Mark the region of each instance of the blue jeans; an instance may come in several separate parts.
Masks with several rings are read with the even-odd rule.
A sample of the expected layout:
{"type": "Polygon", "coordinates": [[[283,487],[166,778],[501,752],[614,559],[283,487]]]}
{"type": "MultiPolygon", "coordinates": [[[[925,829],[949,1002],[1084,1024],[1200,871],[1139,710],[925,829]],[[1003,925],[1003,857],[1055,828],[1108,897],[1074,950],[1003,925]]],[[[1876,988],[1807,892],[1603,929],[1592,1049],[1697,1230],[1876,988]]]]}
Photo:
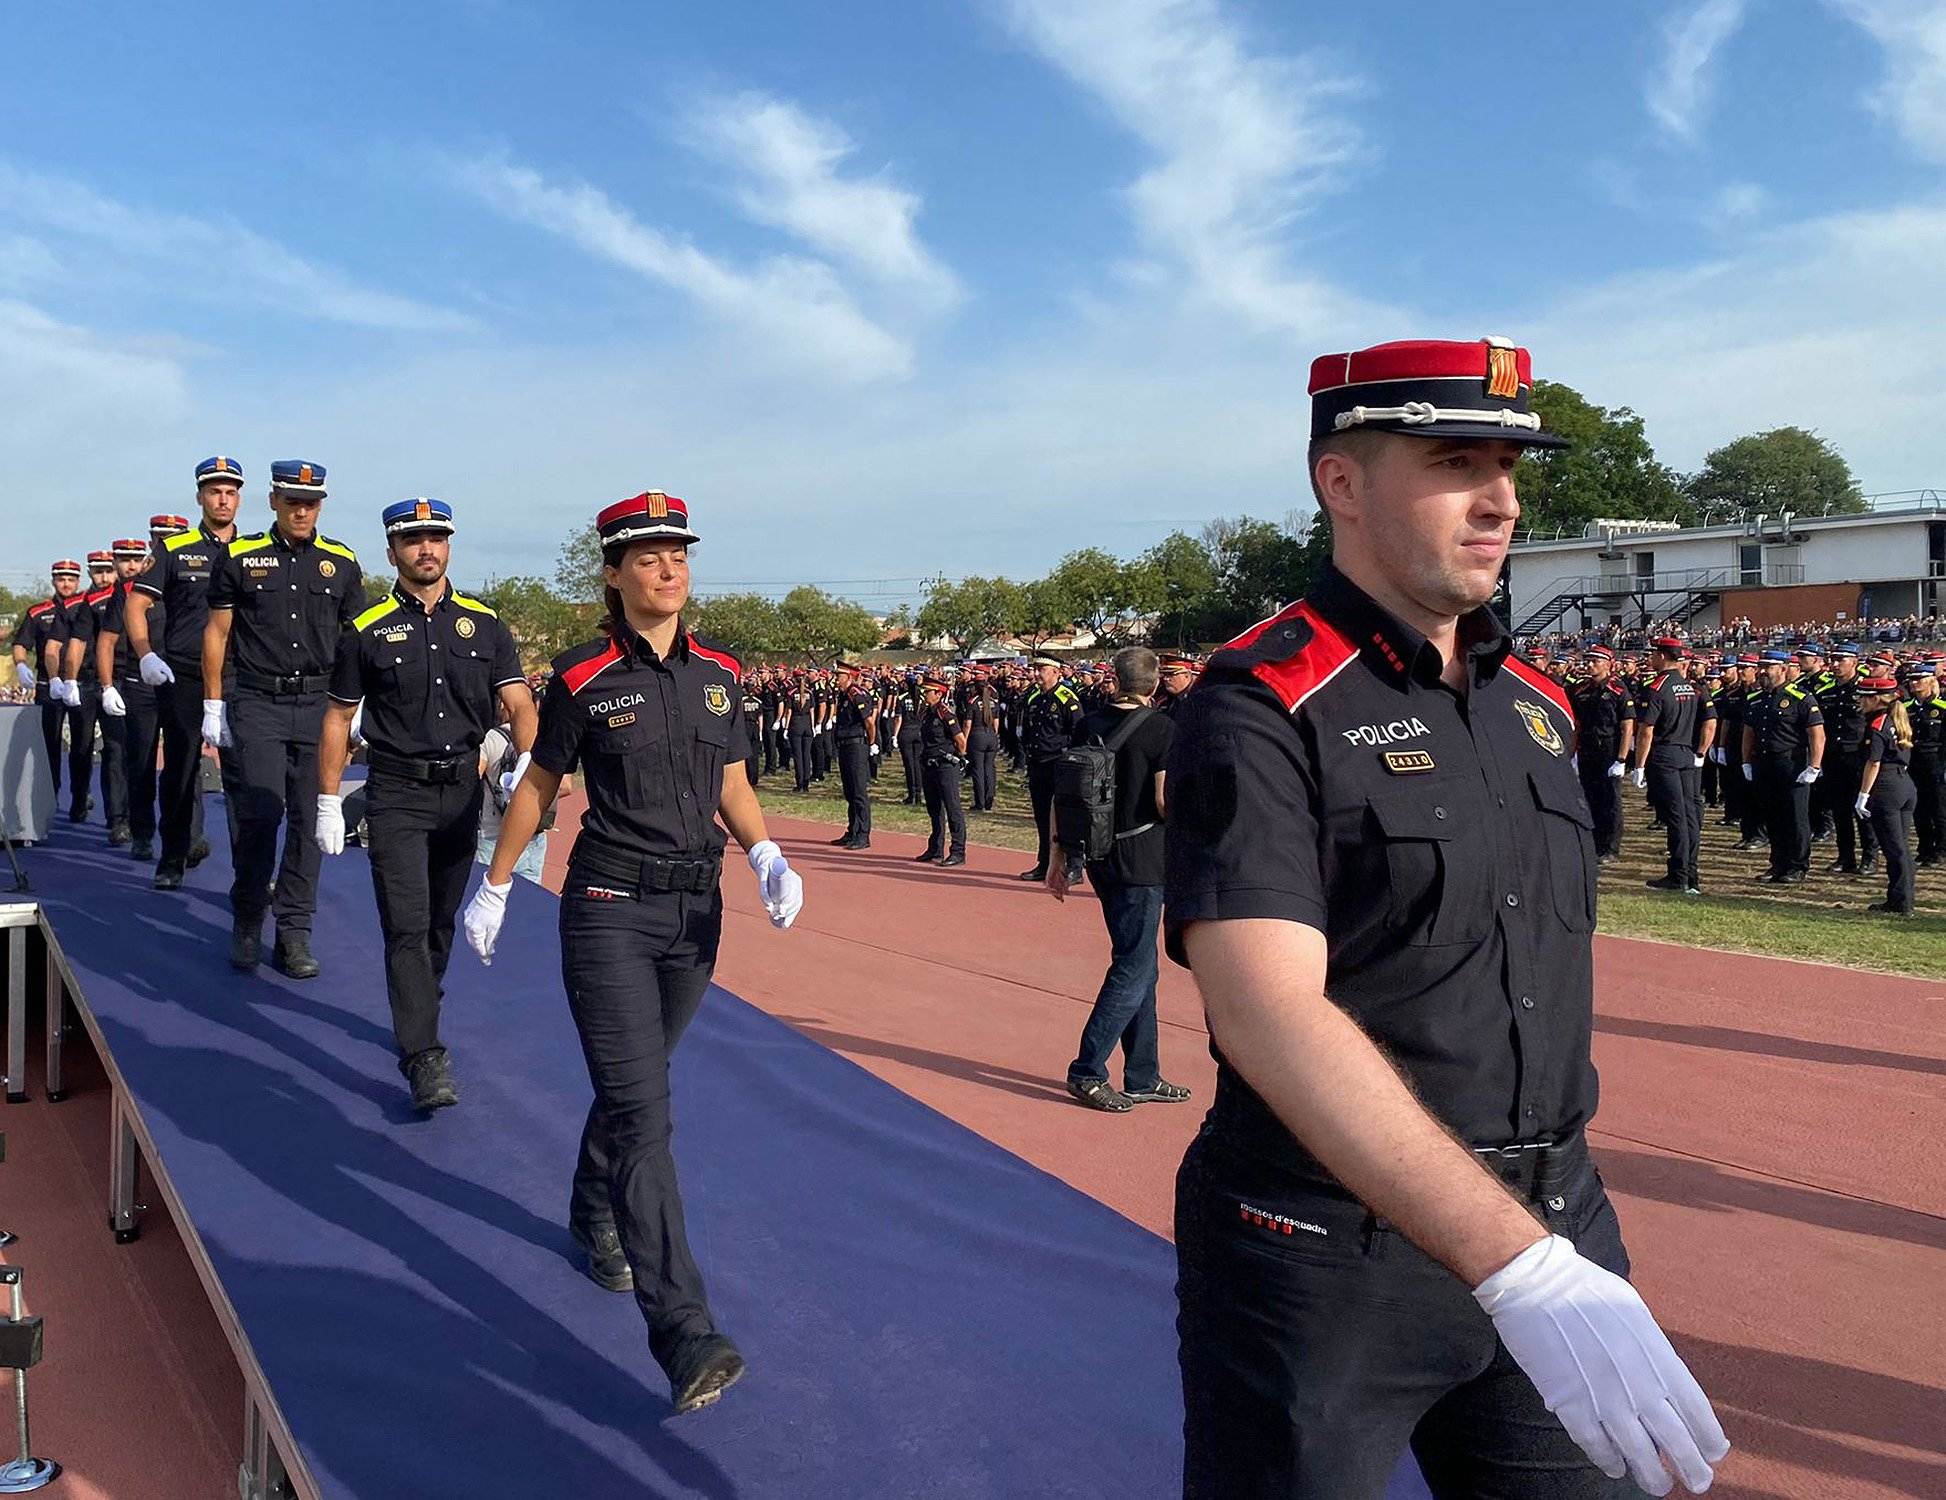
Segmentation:
{"type": "Polygon", "coordinates": [[[1132,1092],[1153,1088],[1159,1077],[1156,990],[1158,975],[1158,932],[1163,900],[1163,887],[1125,884],[1111,876],[1102,865],[1090,865],[1087,875],[1099,898],[1111,943],[1111,959],[1081,1039],[1079,1054],[1067,1071],[1070,1082],[1107,1081],[1107,1064],[1118,1042],[1124,1051],[1124,1086],[1132,1092]]]}

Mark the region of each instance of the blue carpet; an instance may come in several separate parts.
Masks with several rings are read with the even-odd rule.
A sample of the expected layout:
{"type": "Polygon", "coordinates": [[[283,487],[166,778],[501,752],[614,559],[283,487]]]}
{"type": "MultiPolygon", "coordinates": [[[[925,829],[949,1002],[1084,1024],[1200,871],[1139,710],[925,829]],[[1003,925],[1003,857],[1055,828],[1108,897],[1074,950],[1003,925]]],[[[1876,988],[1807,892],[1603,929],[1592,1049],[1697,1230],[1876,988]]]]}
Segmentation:
{"type": "MultiPolygon", "coordinates": [[[[394,1062],[368,867],[358,850],[326,862],[314,942],[324,978],[239,977],[226,965],[229,869],[219,800],[207,820],[218,851],[177,894],[160,894],[98,827],[68,828],[26,855],[38,895],[314,1475],[332,1500],[443,1500],[447,1497],[1022,1497],[1179,1494],[1180,1428],[1169,1245],[719,989],[710,995],[676,1057],[677,1150],[694,1244],[718,1317],[751,1359],[751,1374],[718,1407],[674,1420],[632,1299],[602,1292],[574,1270],[564,1224],[568,1186],[589,1087],[559,982],[554,896],[520,881],[491,970],[463,951],[452,964],[444,1028],[465,1096],[461,1106],[424,1121],[411,1112],[394,1062]]],[[[1392,1489],[1398,1500],[1425,1493],[1407,1464],[1392,1489]]]]}

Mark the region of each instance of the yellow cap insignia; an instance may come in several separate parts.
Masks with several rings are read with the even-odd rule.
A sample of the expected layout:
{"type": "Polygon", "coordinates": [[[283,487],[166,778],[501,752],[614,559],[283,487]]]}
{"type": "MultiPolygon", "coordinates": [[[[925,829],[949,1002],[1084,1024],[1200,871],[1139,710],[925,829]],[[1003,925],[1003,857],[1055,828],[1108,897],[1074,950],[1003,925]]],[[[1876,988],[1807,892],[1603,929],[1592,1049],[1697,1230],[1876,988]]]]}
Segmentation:
{"type": "Polygon", "coordinates": [[[658,491],[648,491],[645,496],[645,513],[648,518],[660,520],[666,518],[668,510],[666,493],[658,491]]]}
{"type": "Polygon", "coordinates": [[[1486,393],[1490,397],[1498,399],[1517,399],[1519,386],[1517,351],[1512,348],[1489,346],[1486,393]]]}

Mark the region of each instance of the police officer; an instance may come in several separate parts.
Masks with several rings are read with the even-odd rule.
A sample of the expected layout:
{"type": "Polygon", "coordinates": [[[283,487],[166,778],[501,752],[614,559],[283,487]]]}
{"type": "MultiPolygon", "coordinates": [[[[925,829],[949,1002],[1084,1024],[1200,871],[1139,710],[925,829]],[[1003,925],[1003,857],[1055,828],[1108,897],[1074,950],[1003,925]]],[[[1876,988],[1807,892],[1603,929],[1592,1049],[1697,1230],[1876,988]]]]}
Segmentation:
{"type": "Polygon", "coordinates": [[[127,580],[145,564],[149,545],[142,537],[116,540],[108,550],[107,583],[89,598],[94,615],[93,633],[83,673],[94,686],[101,736],[101,775],[110,846],[123,847],[133,843],[130,799],[133,770],[126,734],[127,705],[118,685],[118,665],[130,666],[120,628],[127,580]]]}
{"type": "Polygon", "coordinates": [[[928,845],[916,860],[951,867],[965,864],[966,830],[960,787],[969,736],[951,701],[952,683],[941,673],[929,672],[921,682],[923,704],[920,716],[920,753],[925,801],[931,826],[928,845]]]}
{"type": "MultiPolygon", "coordinates": [[[[194,470],[200,517],[198,526],[167,538],[152,567],[135,582],[125,612],[131,652],[137,656],[141,680],[156,690],[162,742],[160,850],[154,884],[159,890],[180,888],[186,870],[208,855],[208,846],[201,838],[202,686],[201,651],[209,614],[208,589],[229,544],[237,536],[234,520],[240,501],[243,470],[236,460],[220,455],[204,459],[194,470]],[[162,605],[161,630],[151,629],[150,609],[162,605]]],[[[237,755],[218,753],[233,852],[236,843],[243,784],[237,755]]]]}
{"type": "Polygon", "coordinates": [[[1646,883],[1652,889],[1700,895],[1697,865],[1701,817],[1700,768],[1714,730],[1714,713],[1705,716],[1701,696],[1681,668],[1686,645],[1676,637],[1660,637],[1653,643],[1650,655],[1652,674],[1636,725],[1633,780],[1637,787],[1647,786],[1650,801],[1667,833],[1667,873],[1646,883]]]}
{"type": "Polygon", "coordinates": [[[1619,855],[1624,822],[1619,787],[1633,743],[1636,710],[1632,696],[1614,675],[1612,650],[1599,644],[1582,653],[1586,677],[1568,692],[1575,720],[1578,776],[1594,820],[1594,838],[1600,864],[1609,864],[1619,855]]]}
{"type": "Polygon", "coordinates": [[[997,766],[1000,744],[1001,705],[996,691],[986,671],[974,672],[964,710],[964,717],[967,727],[967,756],[973,796],[973,810],[984,812],[993,810],[997,792],[997,766]]]}
{"type": "MultiPolygon", "coordinates": [[[[150,516],[148,540],[127,539],[114,544],[119,580],[98,647],[98,665],[116,691],[103,690],[103,708],[120,739],[127,778],[131,859],[145,863],[155,859],[160,759],[160,715],[157,690],[142,680],[127,620],[136,580],[154,569],[168,539],[190,529],[186,517],[167,513],[150,516]]],[[[162,605],[146,600],[149,627],[160,633],[166,623],[162,605]]]]}
{"type": "Polygon", "coordinates": [[[744,716],[752,738],[751,752],[746,761],[746,776],[753,788],[758,786],[762,772],[762,755],[757,741],[758,727],[764,723],[764,708],[760,680],[757,674],[745,674],[742,685],[744,716]]]}
{"type": "Polygon", "coordinates": [[[1696,1491],[1728,1448],[1707,1400],[1626,1280],[1628,1256],[1583,1136],[1597,1097],[1590,1056],[1596,854],[1571,759],[1572,711],[1560,687],[1516,655],[1490,608],[1519,508],[1512,473],[1525,446],[1559,444],[1530,412],[1527,352],[1489,342],[1397,344],[1319,359],[1313,367],[1312,482],[1332,520],[1333,560],[1311,594],[1218,652],[1181,715],[1168,778],[1165,919],[1169,953],[1194,969],[1219,1066],[1215,1103],[1179,1174],[1176,1225],[1187,1497],[1376,1500],[1408,1441],[1435,1495],[1574,1500],[1668,1488],[1665,1461],[1696,1491]]]}
{"type": "Polygon", "coordinates": [[[562,889],[559,919],[563,978],[595,1092],[575,1173],[571,1227],[599,1284],[617,1291],[633,1288],[654,1357],[668,1376],[677,1413],[713,1402],[745,1370],[741,1353],[715,1326],[687,1239],[671,1144],[669,1056],[709,987],[723,918],[719,882],[726,829],[745,847],[773,924],[788,928],[802,904],[801,883],[765,830],[762,808],[738,765],[748,752],[734,657],[690,633],[680,617],[689,595],[688,546],[697,540],[681,499],[652,490],[605,508],[599,515],[608,633],[555,659],[529,768],[504,816],[491,868],[464,917],[468,942],[490,962],[517,860],[566,773],[582,767],[588,802],[562,889]]]}
{"type": "MultiPolygon", "coordinates": [[[[347,833],[339,785],[349,755],[353,715],[363,703],[361,727],[368,767],[366,809],[371,872],[383,932],[386,981],[399,1060],[415,1107],[426,1112],[457,1103],[458,1093],[438,1027],[443,980],[451,953],[455,924],[475,854],[483,796],[478,749],[489,730],[509,722],[514,748],[524,757],[532,746],[537,719],[512,634],[488,605],[453,588],[447,578],[453,522],[451,506],[431,497],[414,497],[386,507],[380,516],[397,579],[390,595],[360,612],[338,642],[317,761],[316,842],[322,854],[342,853],[347,833]]],[[[517,760],[510,779],[517,781],[526,764],[517,760]]]]}
{"type": "Polygon", "coordinates": [[[871,745],[876,734],[876,699],[861,681],[862,666],[853,659],[841,656],[834,664],[832,720],[836,757],[847,807],[847,834],[829,842],[846,849],[864,849],[870,847],[871,809],[869,790],[871,774],[871,745]]]}
{"type": "Polygon", "coordinates": [[[1741,783],[1739,822],[1740,837],[1734,847],[1742,852],[1768,848],[1767,820],[1762,802],[1754,784],[1754,769],[1744,757],[1745,738],[1743,734],[1755,706],[1769,695],[1764,678],[1764,664],[1761,655],[1753,652],[1741,655],[1738,660],[1738,717],[1740,728],[1736,740],[1726,748],[1735,768],[1735,779],[1741,783]]]}
{"type": "Polygon", "coordinates": [[[921,805],[924,799],[923,774],[920,751],[924,702],[918,676],[909,673],[894,699],[894,740],[900,757],[906,788],[903,800],[907,805],[921,805]]]}
{"type": "MultiPolygon", "coordinates": [[[[1807,640],[1793,653],[1796,673],[1792,683],[1807,690],[1822,712],[1824,695],[1834,686],[1835,676],[1827,667],[1823,646],[1807,640]]],[[[1826,787],[1821,780],[1811,785],[1808,801],[1812,844],[1823,843],[1832,837],[1836,820],[1826,787]]]]}
{"type": "Polygon", "coordinates": [[[1826,732],[1825,799],[1835,826],[1838,857],[1830,867],[1832,873],[1851,875],[1872,873],[1877,869],[1876,842],[1870,823],[1852,811],[1863,782],[1870,725],[1858,668],[1859,647],[1846,643],[1831,647],[1831,683],[1818,694],[1826,732]]]}
{"type": "Polygon", "coordinates": [[[1017,878],[1037,882],[1045,880],[1049,860],[1051,812],[1058,758],[1075,742],[1085,711],[1078,694],[1062,680],[1063,665],[1053,657],[1037,656],[1031,663],[1038,675],[1038,686],[1028,693],[1022,707],[1021,737],[1037,834],[1037,852],[1034,867],[1017,878]]]}
{"type": "MultiPolygon", "coordinates": [[[[68,738],[67,767],[70,803],[69,821],[83,823],[93,805],[91,793],[96,702],[79,681],[93,622],[86,587],[77,576],[71,589],[64,593],[57,584],[51,644],[57,667],[49,692],[58,704],[57,725],[64,726],[68,738]]],[[[102,554],[90,554],[91,565],[102,554]]]]}
{"type": "Polygon", "coordinates": [[[794,777],[794,789],[799,792],[808,791],[812,783],[814,767],[812,746],[821,705],[807,678],[801,672],[793,681],[786,695],[785,706],[791,766],[794,777]]]}
{"type": "Polygon", "coordinates": [[[1935,668],[1928,662],[1917,662],[1908,669],[1908,682],[1913,696],[1907,711],[1914,735],[1910,775],[1913,781],[1916,799],[1914,819],[1917,832],[1917,866],[1928,867],[1938,862],[1942,843],[1941,775],[1946,751],[1946,700],[1940,696],[1935,668]]]}
{"type": "MultiPolygon", "coordinates": [[[[70,780],[82,793],[70,811],[71,822],[83,822],[94,803],[91,788],[96,760],[95,744],[102,717],[102,684],[96,669],[97,645],[102,635],[102,624],[114,595],[115,561],[112,548],[87,553],[88,581],[80,593],[81,605],[70,611],[64,657],[69,685],[70,780]]],[[[125,793],[112,735],[103,732],[100,759],[104,811],[111,827],[111,844],[127,844],[125,793]]]]}
{"type": "Polygon", "coordinates": [[[1183,696],[1195,682],[1197,674],[1197,660],[1188,653],[1177,651],[1158,652],[1159,674],[1159,689],[1154,707],[1163,714],[1171,716],[1181,707],[1183,696]]]}
{"type": "Polygon", "coordinates": [[[1861,785],[1849,814],[1870,819],[1878,846],[1884,851],[1888,893],[1884,901],[1872,904],[1868,910],[1909,917],[1914,912],[1914,870],[1910,846],[1916,797],[1909,771],[1914,735],[1908,707],[1899,700],[1897,681],[1888,675],[1863,679],[1860,684],[1867,716],[1867,739],[1861,785]]]}
{"type": "Polygon", "coordinates": [[[291,978],[313,978],[321,969],[309,946],[319,864],[314,811],[326,698],[342,632],[364,607],[362,573],[353,550],[316,529],[326,491],[324,466],[303,460],[281,460],[271,465],[270,502],[276,520],[265,532],[234,538],[219,555],[210,584],[202,655],[203,741],[211,745],[233,745],[240,767],[241,794],[233,859],[231,964],[240,971],[254,971],[261,959],[261,926],[266,909],[275,910],[274,964],[291,978]],[[226,699],[225,670],[233,664],[235,677],[226,699]],[[288,826],[279,864],[279,831],[288,826]]]}
{"type": "Polygon", "coordinates": [[[42,735],[56,799],[62,786],[62,737],[67,708],[63,653],[63,636],[68,602],[78,593],[82,570],[77,560],[60,559],[50,567],[50,597],[30,604],[21,616],[12,638],[12,651],[18,683],[33,690],[40,709],[42,735]]]}
{"type": "Polygon", "coordinates": [[[1765,817],[1769,844],[1769,868],[1757,879],[1770,884],[1799,884],[1807,877],[1810,843],[1810,792],[1822,773],[1825,733],[1817,699],[1803,683],[1786,680],[1791,656],[1781,649],[1763,652],[1764,692],[1747,703],[1744,724],[1744,775],[1752,785],[1765,817]]]}

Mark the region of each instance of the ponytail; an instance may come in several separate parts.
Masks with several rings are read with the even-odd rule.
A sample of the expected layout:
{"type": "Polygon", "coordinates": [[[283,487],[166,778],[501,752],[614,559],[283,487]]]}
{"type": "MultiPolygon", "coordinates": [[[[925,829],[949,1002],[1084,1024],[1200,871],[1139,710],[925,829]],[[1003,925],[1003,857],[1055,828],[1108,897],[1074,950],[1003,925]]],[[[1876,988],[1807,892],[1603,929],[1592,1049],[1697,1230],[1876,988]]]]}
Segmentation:
{"type": "Polygon", "coordinates": [[[1896,743],[1902,752],[1910,752],[1914,742],[1914,736],[1909,715],[1905,703],[1894,697],[1888,709],[1896,743]]]}

